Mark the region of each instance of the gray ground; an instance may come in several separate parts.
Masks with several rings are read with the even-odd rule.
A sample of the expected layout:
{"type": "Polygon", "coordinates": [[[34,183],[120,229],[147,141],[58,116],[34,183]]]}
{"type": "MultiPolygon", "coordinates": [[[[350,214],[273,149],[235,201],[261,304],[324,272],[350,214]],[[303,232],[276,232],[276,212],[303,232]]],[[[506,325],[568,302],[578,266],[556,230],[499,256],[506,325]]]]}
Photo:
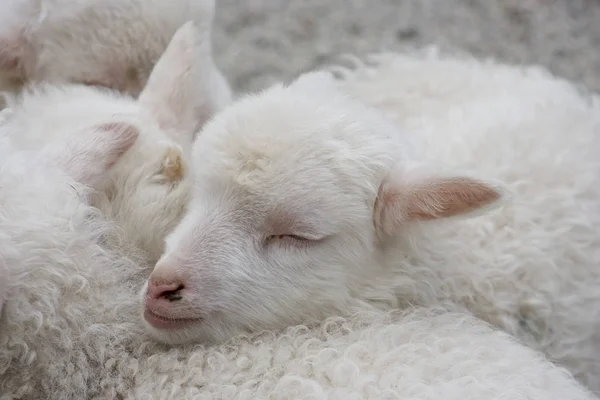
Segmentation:
{"type": "Polygon", "coordinates": [[[254,90],[281,79],[289,79],[304,71],[334,60],[336,55],[347,52],[359,55],[381,49],[400,50],[406,46],[433,44],[470,51],[477,55],[490,56],[513,63],[532,63],[545,65],[558,74],[600,91],[600,0],[217,0],[214,40],[217,62],[238,91],[254,90]]]}

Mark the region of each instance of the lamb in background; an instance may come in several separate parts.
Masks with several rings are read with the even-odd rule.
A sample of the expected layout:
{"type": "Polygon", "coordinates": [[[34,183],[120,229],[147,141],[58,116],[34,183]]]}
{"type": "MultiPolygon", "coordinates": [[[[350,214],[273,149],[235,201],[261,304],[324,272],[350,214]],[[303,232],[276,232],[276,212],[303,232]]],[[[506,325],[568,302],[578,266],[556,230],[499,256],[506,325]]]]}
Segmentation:
{"type": "Polygon", "coordinates": [[[185,209],[191,180],[187,163],[194,135],[206,120],[223,107],[230,91],[214,92],[210,47],[204,39],[206,33],[189,21],[177,31],[164,54],[155,66],[146,86],[137,100],[115,91],[77,84],[55,84],[35,85],[10,100],[10,108],[5,109],[0,124],[4,134],[10,136],[15,147],[24,150],[34,150],[54,142],[61,144],[66,137],[76,138],[81,132],[100,126],[109,131],[126,129],[139,131],[139,140],[110,171],[110,180],[102,190],[94,195],[91,204],[99,208],[106,217],[117,222],[124,232],[123,240],[134,252],[136,248],[143,250],[142,257],[153,264],[162,253],[164,238],[179,220],[185,209]]]}
{"type": "Polygon", "coordinates": [[[600,391],[600,224],[600,98],[579,93],[573,86],[539,68],[510,67],[458,56],[453,57],[424,52],[404,55],[392,54],[376,56],[374,66],[359,66],[353,71],[342,68],[342,79],[336,82],[326,72],[306,74],[288,86],[279,85],[242,99],[218,114],[204,128],[193,147],[194,189],[189,209],[179,226],[168,236],[166,250],[141,293],[145,298],[144,320],[155,339],[172,344],[223,340],[243,332],[279,328],[364,309],[386,309],[451,302],[502,329],[569,368],[576,377],[595,391],[600,391]]]}
{"type": "Polygon", "coordinates": [[[200,27],[203,56],[205,60],[203,73],[215,96],[210,98],[212,108],[218,108],[229,101],[230,90],[225,79],[212,58],[211,41],[211,30],[215,9],[215,0],[3,0],[0,4],[0,88],[4,90],[20,91],[22,85],[31,82],[76,83],[106,87],[136,96],[140,93],[145,86],[153,67],[163,53],[177,29],[191,19],[200,27]]]}

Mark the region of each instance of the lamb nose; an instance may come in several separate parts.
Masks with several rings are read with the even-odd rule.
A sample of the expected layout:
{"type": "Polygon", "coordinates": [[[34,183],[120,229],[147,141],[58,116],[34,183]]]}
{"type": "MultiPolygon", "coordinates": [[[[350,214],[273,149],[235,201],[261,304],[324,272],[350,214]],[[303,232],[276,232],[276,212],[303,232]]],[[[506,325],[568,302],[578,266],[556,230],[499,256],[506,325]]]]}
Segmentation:
{"type": "Polygon", "coordinates": [[[157,284],[149,281],[147,295],[152,298],[157,299],[163,298],[171,302],[180,300],[182,299],[182,295],[181,291],[186,287],[181,282],[177,282],[166,284],[157,284]]]}

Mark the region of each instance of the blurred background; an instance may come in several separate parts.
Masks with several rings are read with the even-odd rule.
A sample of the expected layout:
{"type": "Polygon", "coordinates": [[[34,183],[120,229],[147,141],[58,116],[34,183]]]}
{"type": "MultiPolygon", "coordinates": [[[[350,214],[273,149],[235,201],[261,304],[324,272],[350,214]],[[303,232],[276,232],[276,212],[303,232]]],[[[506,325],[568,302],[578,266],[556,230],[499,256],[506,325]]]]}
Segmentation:
{"type": "Polygon", "coordinates": [[[406,47],[435,44],[447,49],[462,49],[479,56],[491,56],[506,62],[544,65],[557,74],[583,84],[595,90],[600,90],[600,0],[216,0],[217,6],[213,42],[217,61],[238,92],[259,89],[275,81],[291,79],[300,73],[337,60],[336,55],[347,53],[360,55],[379,50],[401,50],[406,47]]]}

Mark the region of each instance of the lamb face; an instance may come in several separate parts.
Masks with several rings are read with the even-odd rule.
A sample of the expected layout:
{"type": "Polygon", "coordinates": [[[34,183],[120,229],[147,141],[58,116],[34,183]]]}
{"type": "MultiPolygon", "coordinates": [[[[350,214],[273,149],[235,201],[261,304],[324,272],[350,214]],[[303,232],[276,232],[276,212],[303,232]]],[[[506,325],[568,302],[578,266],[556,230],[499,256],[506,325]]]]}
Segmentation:
{"type": "MultiPolygon", "coordinates": [[[[142,292],[145,297],[144,317],[150,333],[159,340],[171,343],[220,340],[238,332],[277,328],[347,311],[365,287],[386,276],[386,265],[382,262],[380,249],[405,225],[418,221],[469,215],[498,203],[503,193],[490,183],[463,175],[443,174],[417,164],[418,158],[409,140],[374,110],[365,107],[340,93],[326,77],[318,73],[305,75],[288,87],[277,86],[258,95],[244,99],[225,110],[206,126],[194,146],[194,192],[187,214],[167,240],[166,252],[157,264],[142,292]]],[[[379,282],[380,292],[385,292],[385,283],[379,282]]]]}
{"type": "MultiPolygon", "coordinates": [[[[18,90],[23,83],[33,82],[76,83],[106,87],[137,96],[145,86],[153,67],[163,53],[177,29],[189,20],[203,27],[203,39],[210,53],[211,27],[214,14],[214,0],[111,0],[107,1],[87,0],[4,0],[0,6],[0,81],[5,81],[5,85],[18,90]]],[[[228,90],[227,82],[210,57],[212,80],[216,91],[228,90]]],[[[226,96],[218,100],[227,102],[226,96]]]]}
{"type": "Polygon", "coordinates": [[[34,150],[45,144],[54,142],[61,143],[67,138],[75,136],[75,141],[82,131],[98,128],[102,130],[132,130],[140,132],[136,143],[111,169],[109,182],[95,196],[93,204],[101,209],[109,219],[113,219],[120,225],[128,242],[141,248],[151,261],[157,260],[163,249],[164,238],[182,216],[190,189],[187,161],[194,136],[201,125],[216,111],[211,102],[214,97],[209,75],[205,74],[206,58],[202,57],[204,44],[195,25],[189,22],[180,28],[154,69],[146,87],[137,100],[117,92],[81,85],[51,85],[37,86],[26,92],[8,109],[3,112],[2,128],[21,150],[34,150]]]}

